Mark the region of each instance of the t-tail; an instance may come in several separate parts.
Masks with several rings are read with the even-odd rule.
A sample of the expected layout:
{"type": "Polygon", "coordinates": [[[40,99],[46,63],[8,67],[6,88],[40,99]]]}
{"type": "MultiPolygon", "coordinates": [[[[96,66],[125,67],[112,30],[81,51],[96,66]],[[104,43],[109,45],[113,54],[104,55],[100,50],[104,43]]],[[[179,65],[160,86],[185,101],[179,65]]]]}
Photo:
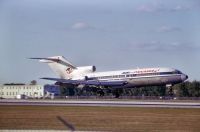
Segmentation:
{"type": "Polygon", "coordinates": [[[85,75],[85,74],[93,72],[97,69],[96,68],[95,66],[89,66],[77,67],[75,66],[71,63],[64,58],[66,57],[60,56],[52,56],[54,57],[40,58],[29,58],[32,59],[38,59],[40,62],[47,63],[49,66],[60,78],[65,79],[70,79],[84,77],[85,75]]]}

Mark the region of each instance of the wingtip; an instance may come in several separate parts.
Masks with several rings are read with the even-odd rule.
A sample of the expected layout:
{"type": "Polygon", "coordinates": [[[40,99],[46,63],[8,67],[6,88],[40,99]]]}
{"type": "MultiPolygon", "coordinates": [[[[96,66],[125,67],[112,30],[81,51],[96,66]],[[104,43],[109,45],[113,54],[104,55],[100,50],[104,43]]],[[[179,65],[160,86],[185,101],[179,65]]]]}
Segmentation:
{"type": "Polygon", "coordinates": [[[41,77],[43,78],[38,78],[41,79],[48,79],[45,77],[41,77]]]}
{"type": "Polygon", "coordinates": [[[27,59],[43,59],[43,58],[31,57],[29,58],[27,59]]]}

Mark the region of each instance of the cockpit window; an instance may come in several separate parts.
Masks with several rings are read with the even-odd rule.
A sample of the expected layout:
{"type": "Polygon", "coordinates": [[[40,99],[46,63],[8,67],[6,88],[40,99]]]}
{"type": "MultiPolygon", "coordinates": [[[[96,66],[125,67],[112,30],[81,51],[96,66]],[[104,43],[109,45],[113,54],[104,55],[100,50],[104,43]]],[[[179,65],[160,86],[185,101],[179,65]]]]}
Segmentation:
{"type": "Polygon", "coordinates": [[[178,74],[182,74],[182,72],[178,70],[176,70],[172,73],[178,74]]]}

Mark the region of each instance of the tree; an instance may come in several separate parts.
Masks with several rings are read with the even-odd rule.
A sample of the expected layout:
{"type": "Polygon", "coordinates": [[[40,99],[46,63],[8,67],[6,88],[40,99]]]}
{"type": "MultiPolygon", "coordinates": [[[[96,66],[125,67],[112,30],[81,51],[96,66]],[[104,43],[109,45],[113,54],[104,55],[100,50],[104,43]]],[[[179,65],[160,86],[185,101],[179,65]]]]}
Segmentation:
{"type": "Polygon", "coordinates": [[[37,81],[36,80],[32,80],[30,83],[30,85],[36,85],[37,83],[37,81]]]}

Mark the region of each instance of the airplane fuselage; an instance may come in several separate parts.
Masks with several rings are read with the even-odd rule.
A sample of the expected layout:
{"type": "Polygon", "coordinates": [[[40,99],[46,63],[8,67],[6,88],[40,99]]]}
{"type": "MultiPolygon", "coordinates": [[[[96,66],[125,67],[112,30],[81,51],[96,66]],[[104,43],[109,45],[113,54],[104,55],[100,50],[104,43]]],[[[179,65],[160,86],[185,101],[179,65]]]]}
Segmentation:
{"type": "Polygon", "coordinates": [[[142,69],[125,70],[117,71],[100,72],[88,74],[86,75],[88,79],[92,80],[109,81],[115,81],[122,80],[128,82],[122,87],[139,87],[143,86],[162,85],[172,85],[183,82],[189,77],[178,70],[171,68],[144,68],[142,69]]]}

